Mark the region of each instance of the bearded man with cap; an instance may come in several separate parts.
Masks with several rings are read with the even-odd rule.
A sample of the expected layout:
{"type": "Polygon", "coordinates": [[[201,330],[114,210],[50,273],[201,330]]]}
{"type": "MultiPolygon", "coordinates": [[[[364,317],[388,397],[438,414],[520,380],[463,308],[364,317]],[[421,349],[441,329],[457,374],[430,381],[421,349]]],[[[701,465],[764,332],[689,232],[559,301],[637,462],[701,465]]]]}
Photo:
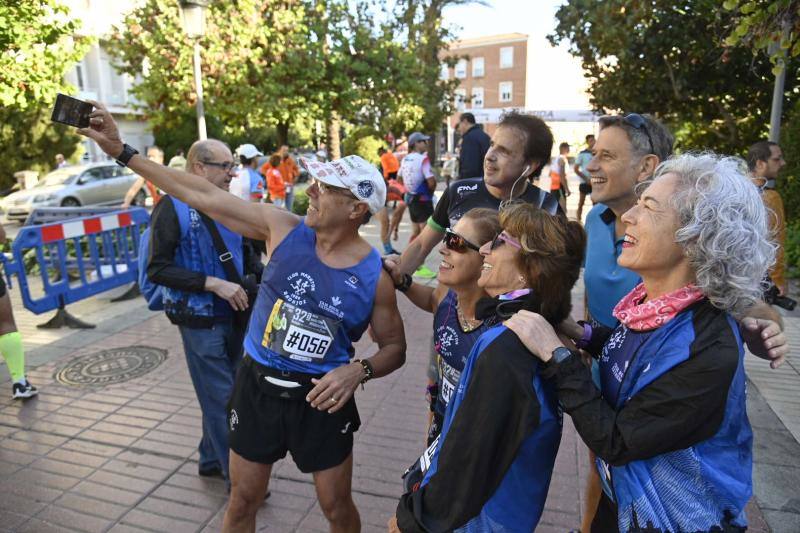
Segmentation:
{"type": "Polygon", "coordinates": [[[359,227],[384,206],[386,190],[382,175],[373,166],[355,155],[329,163],[304,161],[313,180],[307,191],[310,206],[304,219],[272,205],[247,202],[225,192],[198,176],[152,163],[122,141],[113,118],[103,105],[92,101],[97,109],[91,114],[90,127],[78,132],[95,140],[103,151],[171,194],[242,235],[266,242],[269,261],[265,267],[244,343],[245,355],[237,375],[229,407],[231,493],[223,525],[223,531],[254,531],[256,513],[265,496],[272,465],[289,451],[301,471],[313,473],[319,504],[333,531],[359,531],[360,519],[351,496],[353,434],[360,423],[353,395],[358,386],[396,370],[405,362],[405,338],[391,279],[382,269],[380,255],[359,234],[359,227]],[[370,325],[379,349],[370,358],[353,360],[353,345],[370,325]]]}
{"type": "Polygon", "coordinates": [[[410,240],[414,240],[420,233],[424,227],[428,219],[433,213],[433,192],[436,187],[435,177],[432,171],[430,160],[427,153],[428,147],[427,141],[431,138],[419,132],[414,132],[408,138],[408,153],[402,160],[399,172],[399,176],[406,189],[406,202],[412,223],[412,234],[410,240]]]}

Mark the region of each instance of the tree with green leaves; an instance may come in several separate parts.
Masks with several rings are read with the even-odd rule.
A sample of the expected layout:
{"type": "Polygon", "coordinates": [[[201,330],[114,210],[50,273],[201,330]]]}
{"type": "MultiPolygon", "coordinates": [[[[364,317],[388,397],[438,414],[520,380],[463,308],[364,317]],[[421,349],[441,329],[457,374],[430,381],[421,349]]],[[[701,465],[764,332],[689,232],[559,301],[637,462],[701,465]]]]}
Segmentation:
{"type": "MultiPolygon", "coordinates": [[[[443,21],[443,10],[448,7],[475,3],[486,4],[481,0],[400,0],[398,6],[407,34],[408,47],[418,59],[421,67],[418,77],[420,84],[427,89],[415,103],[422,111],[420,129],[431,132],[437,132],[445,118],[453,113],[453,95],[460,82],[456,79],[444,80],[440,78],[441,55],[447,48],[454,36],[443,21]]],[[[454,63],[458,58],[454,57],[449,60],[454,63]]],[[[399,131],[410,131],[406,129],[399,131]]]]}
{"type": "MultiPolygon", "coordinates": [[[[630,0],[571,0],[558,10],[556,31],[549,37],[553,44],[569,42],[571,53],[580,58],[589,81],[592,106],[599,112],[649,112],[666,121],[677,135],[679,149],[712,149],[725,153],[742,154],[752,142],[765,136],[768,128],[773,81],[769,59],[764,55],[754,56],[747,49],[727,47],[723,42],[729,31],[730,17],[717,0],[656,0],[645,2],[630,0]]],[[[786,95],[790,102],[796,98],[795,88],[800,61],[788,63],[786,95]]]]}
{"type": "MultiPolygon", "coordinates": [[[[227,140],[266,131],[275,131],[278,143],[286,142],[291,124],[318,119],[324,122],[331,154],[337,157],[342,121],[357,126],[370,126],[377,131],[398,125],[410,129],[430,122],[437,128],[442,119],[440,97],[446,94],[438,82],[438,60],[426,63],[412,46],[400,41],[402,21],[392,16],[386,2],[335,0],[243,0],[213,2],[207,15],[207,33],[201,38],[204,95],[210,134],[227,140]],[[426,104],[426,99],[436,100],[437,106],[426,104]]],[[[149,0],[132,12],[107,44],[122,71],[133,75],[142,74],[142,81],[133,89],[160,143],[167,132],[189,132],[195,101],[192,73],[192,45],[181,29],[177,4],[171,0],[149,0]]]]}
{"type": "Polygon", "coordinates": [[[80,139],[69,127],[50,122],[50,114],[57,92],[69,93],[73,90],[64,80],[64,76],[86,52],[88,39],[76,35],[77,23],[68,19],[67,9],[53,0],[18,0],[0,3],[0,158],[3,162],[0,172],[0,187],[7,188],[12,184],[14,171],[31,169],[44,172],[52,168],[56,154],[61,153],[69,159],[78,151],[80,139]]]}
{"type": "MultiPolygon", "coordinates": [[[[303,61],[302,35],[306,32],[304,6],[297,2],[280,2],[272,0],[241,0],[237,2],[212,2],[206,17],[206,33],[200,40],[202,51],[202,80],[210,135],[221,138],[235,138],[286,123],[288,118],[309,109],[302,93],[291,92],[292,87],[309,83],[317,73],[298,67],[303,61]],[[294,44],[291,54],[285,53],[289,44],[294,44]],[[293,70],[290,80],[287,72],[293,70]]],[[[133,76],[141,75],[141,81],[133,89],[157,138],[175,130],[186,131],[193,120],[196,95],[192,72],[192,42],[182,29],[178,3],[172,0],[149,0],[126,16],[123,26],[115,29],[106,46],[115,57],[117,69],[133,76]]]]}
{"type": "Polygon", "coordinates": [[[748,45],[755,51],[762,51],[767,53],[777,68],[779,62],[787,58],[800,56],[800,0],[724,0],[723,7],[736,15],[736,21],[730,34],[725,41],[729,46],[748,45]]]}

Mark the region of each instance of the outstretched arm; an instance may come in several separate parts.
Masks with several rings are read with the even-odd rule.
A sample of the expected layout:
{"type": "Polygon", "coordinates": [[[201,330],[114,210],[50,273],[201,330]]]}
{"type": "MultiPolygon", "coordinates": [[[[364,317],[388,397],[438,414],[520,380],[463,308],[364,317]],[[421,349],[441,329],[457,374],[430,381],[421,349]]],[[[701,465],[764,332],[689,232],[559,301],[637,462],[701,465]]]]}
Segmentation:
{"type": "MultiPolygon", "coordinates": [[[[271,232],[277,231],[281,236],[299,222],[299,217],[267,204],[256,204],[242,200],[217,187],[201,177],[176,169],[160,165],[140,155],[134,155],[127,166],[169,194],[185,202],[223,224],[231,230],[244,236],[268,242],[271,232]]],[[[90,114],[90,128],[78,129],[78,133],[93,139],[106,154],[115,158],[122,154],[123,144],[116,124],[111,115],[103,105],[97,102],[89,101],[97,108],[90,114]]]]}
{"type": "Polygon", "coordinates": [[[416,269],[425,262],[425,259],[433,249],[444,238],[444,231],[438,231],[434,229],[429,225],[426,225],[418,236],[409,245],[398,259],[396,255],[391,258],[387,258],[387,262],[392,261],[399,267],[393,273],[393,278],[396,283],[401,283],[403,273],[413,274],[416,269]]]}
{"type": "MultiPolygon", "coordinates": [[[[405,294],[405,295],[415,306],[424,311],[431,313],[435,313],[439,305],[447,293],[448,288],[440,283],[434,288],[430,286],[412,282],[405,294]]],[[[396,277],[400,278],[404,275],[399,272],[399,265],[395,262],[389,259],[384,259],[384,268],[393,281],[396,277]]]]}

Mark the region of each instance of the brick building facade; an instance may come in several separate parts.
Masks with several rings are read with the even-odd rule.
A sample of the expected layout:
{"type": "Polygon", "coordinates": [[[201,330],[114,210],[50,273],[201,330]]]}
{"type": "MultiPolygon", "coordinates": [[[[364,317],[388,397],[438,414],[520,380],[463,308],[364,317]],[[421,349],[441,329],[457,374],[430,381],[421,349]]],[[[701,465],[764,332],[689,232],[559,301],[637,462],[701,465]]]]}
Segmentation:
{"type": "Polygon", "coordinates": [[[523,110],[526,106],[528,36],[520,33],[512,33],[457,41],[442,55],[443,59],[453,57],[460,58],[453,68],[446,63],[442,64],[442,78],[450,79],[456,78],[461,81],[456,93],[456,113],[448,119],[442,133],[446,142],[441,148],[452,151],[459,136],[455,130],[460,112],[471,111],[489,134],[493,132],[500,115],[505,111],[512,109],[523,110]]]}

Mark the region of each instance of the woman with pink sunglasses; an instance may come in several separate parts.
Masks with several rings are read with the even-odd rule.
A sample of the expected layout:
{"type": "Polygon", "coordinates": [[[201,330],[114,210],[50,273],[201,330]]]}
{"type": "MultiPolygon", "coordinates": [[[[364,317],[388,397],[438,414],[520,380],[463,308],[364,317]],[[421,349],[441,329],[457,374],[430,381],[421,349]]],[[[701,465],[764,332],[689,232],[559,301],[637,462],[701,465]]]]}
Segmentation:
{"type": "Polygon", "coordinates": [[[568,317],[571,307],[570,291],[579,276],[586,236],[580,224],[568,221],[561,215],[551,215],[529,204],[514,203],[500,211],[501,230],[492,241],[479,247],[483,261],[478,285],[490,296],[478,302],[475,317],[492,324],[480,337],[471,350],[456,390],[447,408],[440,436],[419,460],[425,471],[422,482],[401,497],[396,516],[390,523],[390,530],[406,532],[451,531],[534,531],[543,510],[561,434],[561,418],[555,388],[539,376],[540,363],[502,322],[520,310],[535,310],[555,325],[568,317]]]}

